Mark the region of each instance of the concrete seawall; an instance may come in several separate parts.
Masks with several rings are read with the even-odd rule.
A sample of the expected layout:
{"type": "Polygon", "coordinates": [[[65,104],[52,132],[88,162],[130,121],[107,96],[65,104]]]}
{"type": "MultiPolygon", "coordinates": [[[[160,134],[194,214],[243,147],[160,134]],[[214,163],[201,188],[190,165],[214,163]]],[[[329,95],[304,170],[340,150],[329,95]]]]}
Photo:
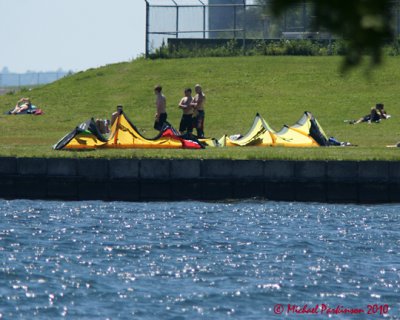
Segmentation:
{"type": "Polygon", "coordinates": [[[0,198],[13,199],[103,200],[141,201],[198,200],[217,200],[255,198],[284,201],[308,201],[346,203],[381,203],[400,202],[400,162],[378,161],[315,161],[225,160],[169,160],[147,159],[67,159],[61,158],[53,159],[0,157],[0,198]]]}

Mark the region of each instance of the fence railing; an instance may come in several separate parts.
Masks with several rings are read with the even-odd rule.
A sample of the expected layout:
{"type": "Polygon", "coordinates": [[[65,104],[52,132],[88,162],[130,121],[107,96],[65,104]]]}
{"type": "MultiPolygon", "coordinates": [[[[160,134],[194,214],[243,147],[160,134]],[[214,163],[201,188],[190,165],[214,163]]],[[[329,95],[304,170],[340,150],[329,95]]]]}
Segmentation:
{"type": "MultiPolygon", "coordinates": [[[[193,39],[241,39],[243,44],[249,39],[302,39],[327,37],[331,38],[331,35],[323,30],[313,30],[315,17],[312,8],[312,4],[306,0],[288,10],[279,18],[268,12],[265,6],[255,4],[253,0],[144,0],[146,4],[146,57],[164,44],[168,43],[168,39],[188,38],[193,39]]],[[[397,37],[400,33],[400,0],[393,0],[393,31],[397,37]]]]}

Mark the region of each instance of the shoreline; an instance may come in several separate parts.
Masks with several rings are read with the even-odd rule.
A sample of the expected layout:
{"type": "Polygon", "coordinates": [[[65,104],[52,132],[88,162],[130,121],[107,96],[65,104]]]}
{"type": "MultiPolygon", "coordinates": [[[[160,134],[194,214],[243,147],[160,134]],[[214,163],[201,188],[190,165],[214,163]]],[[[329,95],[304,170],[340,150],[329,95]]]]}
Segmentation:
{"type": "Polygon", "coordinates": [[[215,201],[249,199],[255,198],[276,201],[320,202],[333,203],[400,203],[400,162],[382,161],[294,161],[264,160],[170,160],[148,159],[86,159],[56,158],[26,158],[0,157],[0,197],[6,199],[77,200],[132,201],[183,201],[188,200],[215,201]]]}

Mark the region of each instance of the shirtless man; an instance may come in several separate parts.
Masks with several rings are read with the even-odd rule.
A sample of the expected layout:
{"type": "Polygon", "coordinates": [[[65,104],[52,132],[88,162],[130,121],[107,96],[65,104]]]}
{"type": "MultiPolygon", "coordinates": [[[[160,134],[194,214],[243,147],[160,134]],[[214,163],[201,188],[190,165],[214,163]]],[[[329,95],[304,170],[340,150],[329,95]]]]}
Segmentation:
{"type": "Polygon", "coordinates": [[[198,138],[204,138],[204,122],[205,114],[204,109],[206,98],[202,90],[201,86],[198,83],[195,87],[195,90],[196,94],[191,104],[194,110],[194,125],[197,131],[197,134],[198,138]]]}
{"type": "Polygon", "coordinates": [[[158,86],[155,86],[154,90],[156,97],[156,112],[155,116],[154,129],[161,131],[162,128],[167,119],[166,106],[166,99],[164,95],[162,93],[162,88],[160,85],[156,85],[158,86]]]}
{"type": "Polygon", "coordinates": [[[114,123],[123,112],[123,107],[122,105],[118,105],[117,107],[117,111],[116,111],[112,113],[110,125],[112,126],[114,123]]]}
{"type": "Polygon", "coordinates": [[[193,108],[191,105],[191,103],[193,99],[191,95],[192,94],[192,90],[190,88],[186,88],[184,92],[185,96],[181,99],[179,104],[178,106],[183,112],[179,128],[180,133],[182,134],[186,131],[188,133],[192,133],[193,129],[193,122],[192,118],[193,112],[193,108]]]}

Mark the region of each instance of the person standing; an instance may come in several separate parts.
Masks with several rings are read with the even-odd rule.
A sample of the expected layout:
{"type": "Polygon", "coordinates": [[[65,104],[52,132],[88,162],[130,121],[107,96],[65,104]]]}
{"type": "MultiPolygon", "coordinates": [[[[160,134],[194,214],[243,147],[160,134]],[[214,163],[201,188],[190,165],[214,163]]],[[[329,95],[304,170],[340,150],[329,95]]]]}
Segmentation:
{"type": "Polygon", "coordinates": [[[204,138],[204,125],[205,113],[204,108],[206,99],[205,95],[202,90],[202,87],[198,84],[196,84],[195,89],[196,94],[191,104],[194,110],[194,118],[193,118],[195,129],[196,127],[198,139],[199,138],[204,138]]]}
{"type": "Polygon", "coordinates": [[[122,105],[118,105],[117,107],[117,111],[113,112],[112,114],[110,123],[111,125],[111,127],[114,123],[123,112],[123,107],[122,105]]]}
{"type": "Polygon", "coordinates": [[[179,130],[181,134],[185,133],[185,131],[188,133],[192,133],[193,129],[193,122],[192,118],[193,114],[193,108],[191,104],[193,99],[192,96],[192,92],[191,88],[188,88],[184,90],[184,96],[180,101],[179,105],[178,106],[183,112],[182,117],[180,123],[179,130]]]}
{"type": "Polygon", "coordinates": [[[154,129],[161,131],[164,123],[165,123],[167,119],[166,106],[166,99],[162,92],[162,88],[161,85],[156,85],[158,86],[155,86],[154,90],[156,97],[156,112],[155,116],[154,129]]]}

